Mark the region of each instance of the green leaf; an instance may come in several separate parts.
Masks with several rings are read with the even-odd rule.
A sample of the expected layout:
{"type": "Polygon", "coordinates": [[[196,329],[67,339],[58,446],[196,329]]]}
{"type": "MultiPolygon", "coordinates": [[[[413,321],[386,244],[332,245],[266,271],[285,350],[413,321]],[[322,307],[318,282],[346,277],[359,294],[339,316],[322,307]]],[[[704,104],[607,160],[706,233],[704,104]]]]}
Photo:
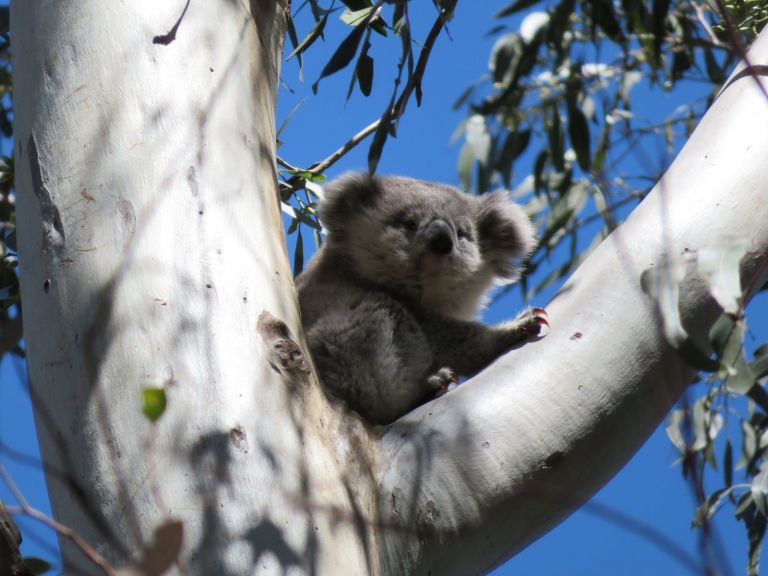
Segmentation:
{"type": "Polygon", "coordinates": [[[741,469],[747,466],[753,459],[757,450],[758,443],[755,431],[748,421],[742,420],[741,422],[742,440],[742,452],[739,460],[736,464],[736,470],[741,469]]]}
{"type": "Polygon", "coordinates": [[[314,43],[317,38],[321,36],[324,30],[330,11],[325,13],[321,19],[317,22],[309,33],[304,39],[291,53],[286,60],[290,60],[295,55],[300,55],[314,43]]]}
{"type": "Polygon", "coordinates": [[[299,170],[286,170],[285,172],[293,175],[308,181],[321,183],[325,182],[327,178],[324,174],[320,173],[316,173],[311,171],[299,170]]]}
{"type": "Polygon", "coordinates": [[[540,0],[516,0],[510,4],[500,10],[494,14],[493,18],[499,18],[504,17],[525,9],[531,7],[540,2],[540,0]]]}
{"type": "Polygon", "coordinates": [[[687,451],[687,446],[681,430],[681,425],[685,418],[685,412],[681,409],[675,409],[670,413],[665,431],[672,444],[676,447],[681,454],[685,454],[687,451]]]}
{"type": "Polygon", "coordinates": [[[705,501],[699,507],[695,513],[692,523],[692,527],[700,527],[706,524],[718,510],[722,503],[730,494],[731,490],[725,489],[719,489],[709,495],[705,501]]]}
{"type": "Polygon", "coordinates": [[[559,111],[556,105],[550,106],[550,113],[547,134],[549,144],[550,154],[554,167],[560,172],[565,171],[564,158],[563,137],[561,125],[561,121],[559,111]]]}
{"type": "Polygon", "coordinates": [[[303,58],[301,52],[296,52],[299,46],[298,38],[294,23],[292,18],[288,17],[286,24],[287,32],[289,40],[294,50],[286,60],[290,59],[291,56],[295,54],[297,56],[297,60],[299,67],[299,77],[300,81],[303,81],[303,58]]]}
{"type": "Polygon", "coordinates": [[[750,490],[756,506],[762,515],[766,516],[766,503],[765,499],[768,494],[768,469],[765,463],[760,467],[760,471],[754,477],[750,485],[750,490]]]}
{"type": "Polygon", "coordinates": [[[681,49],[673,54],[671,77],[676,80],[681,79],[685,71],[689,70],[693,66],[694,62],[692,54],[686,49],[681,49]]]}
{"type": "Polygon", "coordinates": [[[529,144],[532,133],[530,129],[518,131],[509,131],[500,151],[496,163],[496,168],[500,173],[505,186],[510,187],[511,185],[512,167],[513,163],[525,150],[529,144]]]}
{"type": "Polygon", "coordinates": [[[354,57],[363,34],[367,27],[361,24],[355,27],[345,39],[340,44],[328,62],[323,69],[317,81],[313,84],[312,89],[316,94],[320,80],[346,67],[354,57]]]}
{"type": "Polygon", "coordinates": [[[345,10],[340,17],[343,22],[351,26],[357,26],[363,23],[367,19],[368,19],[372,9],[372,5],[358,10],[345,10]]]}
{"type": "Polygon", "coordinates": [[[737,518],[740,518],[754,503],[751,492],[748,491],[743,493],[741,497],[737,501],[736,507],[734,513],[737,518]]]}
{"type": "Polygon", "coordinates": [[[652,7],[652,34],[654,39],[653,46],[655,59],[659,62],[661,54],[661,46],[666,35],[665,24],[671,0],[653,0],[652,7]]]}
{"type": "Polygon", "coordinates": [[[742,394],[748,393],[756,381],[745,358],[743,350],[743,339],[744,335],[743,324],[734,320],[728,314],[722,314],[717,320],[710,331],[710,341],[715,352],[720,360],[722,376],[730,390],[742,394]]]}
{"type": "Polygon", "coordinates": [[[751,370],[755,379],[760,379],[767,375],[768,375],[768,344],[764,344],[755,350],[754,355],[754,360],[751,366],[751,370]]]}
{"type": "Polygon", "coordinates": [[[358,83],[361,91],[364,96],[369,96],[371,92],[374,72],[374,60],[366,53],[362,53],[358,61],[357,72],[358,83]]]}
{"type": "Polygon", "coordinates": [[[472,95],[477,86],[477,82],[467,87],[452,104],[451,107],[453,110],[457,110],[466,103],[466,102],[472,95]]]}
{"type": "Polygon", "coordinates": [[[471,190],[472,170],[474,163],[474,156],[471,145],[467,142],[464,142],[460,151],[457,169],[461,185],[462,190],[468,192],[471,190]]]}
{"type": "Polygon", "coordinates": [[[748,534],[749,544],[748,557],[747,576],[759,576],[759,569],[760,557],[766,531],[767,522],[764,513],[756,517],[753,522],[748,524],[748,534]]]}
{"type": "Polygon", "coordinates": [[[524,48],[524,44],[518,33],[510,32],[497,40],[492,49],[489,61],[489,66],[492,73],[492,80],[495,85],[503,87],[508,87],[517,76],[517,70],[524,48]]]}
{"type": "Polygon", "coordinates": [[[549,159],[549,150],[543,149],[537,156],[534,166],[534,189],[537,194],[542,190],[544,182],[544,169],[545,169],[549,159]]]}
{"type": "Polygon", "coordinates": [[[692,450],[697,451],[705,449],[717,436],[723,425],[723,420],[722,415],[711,410],[708,406],[708,398],[704,397],[696,401],[693,412],[693,429],[695,438],[691,447],[692,450]]]}
{"type": "Polygon", "coordinates": [[[376,168],[380,159],[383,148],[389,135],[389,126],[391,118],[391,109],[394,102],[394,98],[392,98],[386,112],[382,117],[379,125],[373,137],[368,153],[368,169],[371,174],[375,173],[376,168]]]}
{"type": "Polygon", "coordinates": [[[725,79],[725,76],[722,69],[719,65],[710,47],[704,47],[704,53],[707,76],[713,84],[718,85],[722,83],[725,79]]]}
{"type": "MultiPolygon", "coordinates": [[[[756,382],[749,390],[746,395],[758,406],[762,409],[764,413],[768,414],[768,393],[759,382],[756,382]]],[[[760,378],[753,373],[754,378],[760,378]]]]}
{"type": "Polygon", "coordinates": [[[294,258],[293,275],[295,279],[302,271],[304,263],[304,257],[303,238],[300,230],[298,230],[294,254],[294,258]]]}
{"type": "Polygon", "coordinates": [[[569,126],[569,136],[577,158],[578,163],[582,170],[588,172],[591,167],[590,142],[590,137],[588,121],[581,109],[577,105],[568,106],[569,126]]]}
{"type": "Polygon", "coordinates": [[[371,0],[342,0],[343,4],[351,11],[356,11],[364,9],[364,8],[372,6],[371,0]]]}
{"type": "Polygon", "coordinates": [[[724,450],[723,463],[724,485],[725,483],[726,488],[731,488],[733,481],[733,456],[732,447],[730,441],[726,439],[726,445],[724,450]]]}
{"type": "Polygon", "coordinates": [[[23,561],[25,565],[32,574],[36,576],[46,573],[52,569],[52,565],[48,562],[44,560],[37,557],[24,557],[23,561]]]}
{"type": "Polygon", "coordinates": [[[165,390],[161,388],[153,387],[144,387],[142,390],[142,412],[150,421],[154,423],[161,417],[165,410],[167,401],[165,390]]]}
{"type": "Polygon", "coordinates": [[[588,0],[591,7],[590,16],[605,33],[610,38],[615,42],[619,43],[623,43],[626,39],[623,32],[620,27],[612,0],[588,0]]]}

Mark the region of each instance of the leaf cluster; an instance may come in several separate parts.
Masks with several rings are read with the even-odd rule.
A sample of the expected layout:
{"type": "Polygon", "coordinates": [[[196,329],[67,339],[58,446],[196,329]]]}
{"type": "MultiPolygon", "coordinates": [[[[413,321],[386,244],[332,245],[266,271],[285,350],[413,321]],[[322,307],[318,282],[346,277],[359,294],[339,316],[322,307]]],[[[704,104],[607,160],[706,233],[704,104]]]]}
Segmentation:
{"type": "Polygon", "coordinates": [[[489,58],[488,73],[465,89],[453,105],[467,110],[467,118],[457,129],[456,137],[464,139],[457,167],[464,188],[478,193],[519,182],[515,193],[543,229],[539,251],[527,266],[530,277],[556,251],[566,254],[566,262],[540,278],[535,285],[522,282],[528,298],[566,277],[584,257],[648,191],[664,170],[667,159],[690,133],[738,57],[738,50],[711,29],[720,19],[713,5],[669,1],[562,0],[558,2],[515,0],[496,12],[500,23],[491,32],[498,37],[489,58]],[[673,91],[679,84],[693,82],[711,86],[708,97],[680,107],[662,122],[648,119],[646,100],[653,91],[673,91]],[[664,150],[656,162],[648,150],[664,150]],[[529,11],[521,23],[519,17],[523,10],[529,11]]]}

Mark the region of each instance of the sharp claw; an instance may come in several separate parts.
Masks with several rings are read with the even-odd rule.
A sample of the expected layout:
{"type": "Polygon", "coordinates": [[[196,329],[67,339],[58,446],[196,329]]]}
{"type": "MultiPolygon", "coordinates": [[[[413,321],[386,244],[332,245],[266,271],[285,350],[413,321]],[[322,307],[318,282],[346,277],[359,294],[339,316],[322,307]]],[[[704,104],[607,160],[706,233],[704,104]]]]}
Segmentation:
{"type": "Polygon", "coordinates": [[[550,326],[547,313],[545,309],[541,308],[533,308],[532,311],[535,317],[535,322],[539,329],[538,334],[539,337],[543,337],[547,335],[550,330],[550,326]]]}

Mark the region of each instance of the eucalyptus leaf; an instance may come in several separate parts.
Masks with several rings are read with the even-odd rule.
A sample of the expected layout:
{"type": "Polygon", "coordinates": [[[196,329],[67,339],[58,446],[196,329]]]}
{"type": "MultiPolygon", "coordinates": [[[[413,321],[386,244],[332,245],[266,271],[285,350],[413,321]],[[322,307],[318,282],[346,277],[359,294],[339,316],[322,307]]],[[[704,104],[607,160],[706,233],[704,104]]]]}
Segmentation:
{"type": "Polygon", "coordinates": [[[317,80],[312,87],[313,92],[316,93],[320,80],[346,67],[353,59],[363,35],[367,27],[362,24],[355,27],[345,39],[341,42],[332,56],[321,72],[317,80]]]}
{"type": "Polygon", "coordinates": [[[499,18],[507,16],[526,9],[535,5],[539,3],[542,0],[516,0],[510,4],[500,10],[494,14],[493,18],[499,18]]]}
{"type": "Polygon", "coordinates": [[[142,412],[150,421],[154,423],[162,416],[166,409],[167,401],[165,389],[156,387],[144,387],[142,390],[142,412]]]}
{"type": "Polygon", "coordinates": [[[581,169],[588,172],[591,167],[590,142],[590,137],[588,121],[585,115],[578,106],[573,105],[568,107],[569,127],[569,136],[577,157],[578,163],[581,169]]]}
{"type": "Polygon", "coordinates": [[[299,56],[311,46],[317,38],[321,36],[324,30],[330,12],[326,12],[320,20],[316,22],[312,29],[309,33],[295,49],[291,52],[287,58],[288,61],[294,56],[299,56]]]}

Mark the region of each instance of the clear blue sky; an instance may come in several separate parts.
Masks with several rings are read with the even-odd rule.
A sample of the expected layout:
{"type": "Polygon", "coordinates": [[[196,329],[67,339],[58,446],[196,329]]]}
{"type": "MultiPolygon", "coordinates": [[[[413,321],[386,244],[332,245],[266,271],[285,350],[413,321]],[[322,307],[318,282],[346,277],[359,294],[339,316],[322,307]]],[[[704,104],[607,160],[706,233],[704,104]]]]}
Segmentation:
{"type": "MultiPolygon", "coordinates": [[[[689,527],[694,508],[692,493],[674,463],[677,454],[661,427],[621,472],[580,511],[497,570],[494,574],[594,576],[621,574],[625,576],[691,574],[647,534],[649,528],[694,558],[699,558],[698,533],[689,527]]],[[[466,115],[464,111],[454,112],[449,107],[464,88],[487,70],[488,57],[495,38],[485,35],[495,24],[490,15],[508,2],[468,2],[459,2],[455,19],[449,27],[451,38],[441,36],[425,76],[422,108],[411,102],[396,139],[388,142],[378,170],[382,173],[394,173],[457,184],[458,144],[450,145],[451,134],[466,115]]],[[[349,80],[349,70],[322,80],[317,97],[309,89],[346,28],[331,21],[325,44],[317,44],[305,56],[303,84],[299,79],[295,60],[284,63],[282,76],[285,85],[280,91],[278,124],[299,102],[303,103],[281,138],[284,142],[278,153],[293,165],[306,166],[327,156],[348,138],[381,114],[391,93],[397,42],[374,37],[375,74],[373,95],[366,100],[357,92],[345,106],[344,98],[349,80]]],[[[39,460],[28,397],[25,391],[23,363],[6,358],[0,367],[0,439],[14,449],[39,460]]],[[[743,574],[746,557],[746,538],[743,528],[733,518],[730,508],[717,514],[714,525],[729,565],[724,574],[743,574]]],[[[42,476],[38,468],[26,465],[2,453],[0,457],[33,505],[49,512],[42,476]]],[[[676,105],[702,96],[706,86],[688,87],[674,95],[651,91],[639,110],[651,120],[667,117],[676,105]]],[[[20,518],[25,540],[23,547],[25,554],[51,559],[55,545],[50,531],[34,522],[20,518]]],[[[421,39],[435,14],[432,2],[411,2],[411,11],[416,28],[412,36],[421,39]]],[[[516,292],[502,298],[485,316],[490,321],[511,317],[524,305],[516,292]]],[[[367,145],[363,145],[332,168],[328,176],[366,167],[367,145]]],[[[752,310],[752,318],[768,318],[768,309],[763,302],[761,310],[752,310]]],[[[545,305],[553,291],[537,296],[536,305],[545,305]]],[[[7,488],[0,483],[0,497],[12,504],[7,488]]],[[[308,31],[306,20],[300,21],[299,37],[308,31]]],[[[513,19],[503,22],[514,27],[513,19]]]]}

